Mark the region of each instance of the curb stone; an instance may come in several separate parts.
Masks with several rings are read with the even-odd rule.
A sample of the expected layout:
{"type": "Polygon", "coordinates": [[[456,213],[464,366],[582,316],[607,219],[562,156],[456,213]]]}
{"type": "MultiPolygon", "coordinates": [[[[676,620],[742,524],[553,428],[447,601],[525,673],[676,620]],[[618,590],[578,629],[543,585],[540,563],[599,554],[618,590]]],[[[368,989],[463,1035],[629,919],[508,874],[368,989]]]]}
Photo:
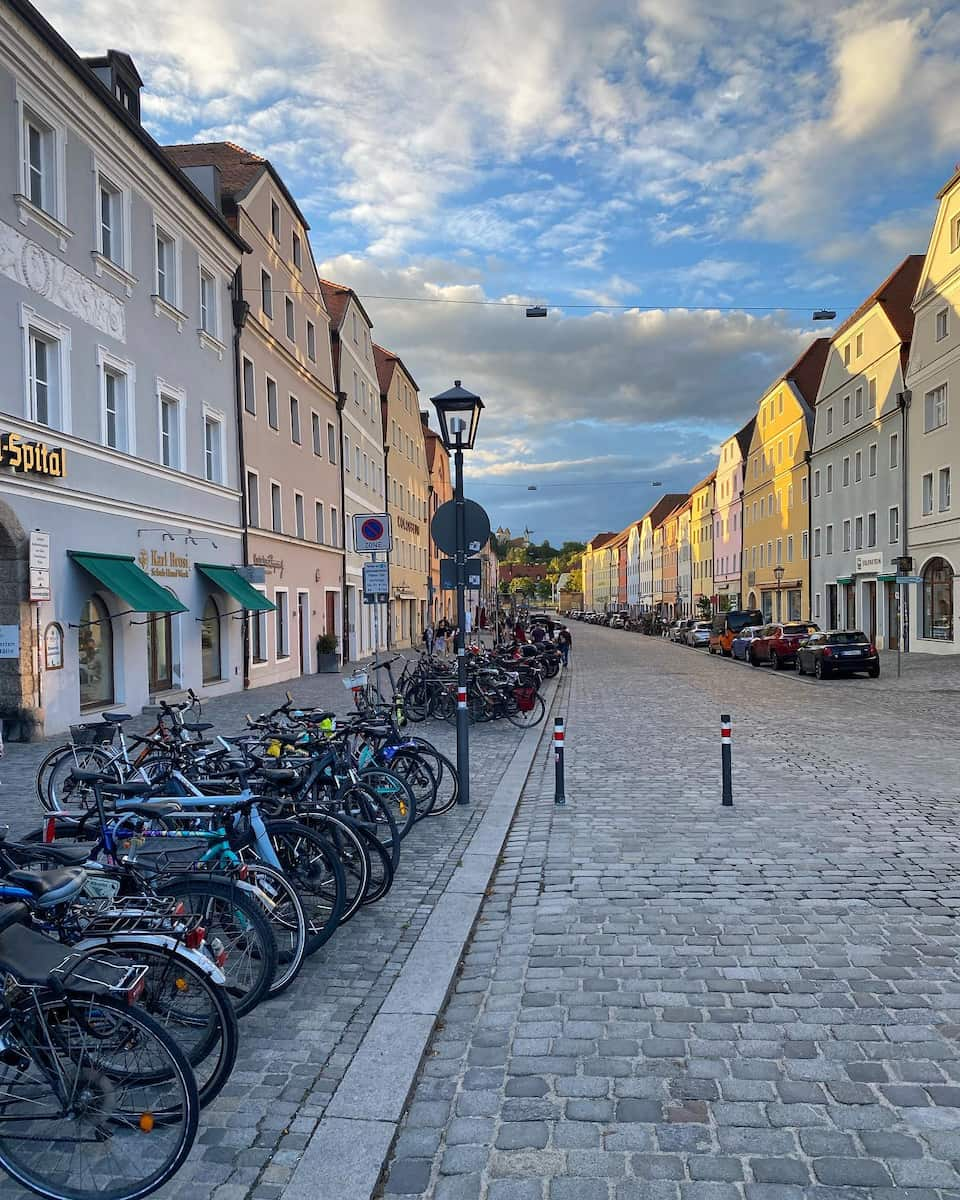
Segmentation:
{"type": "Polygon", "coordinates": [[[562,673],[552,685],[543,722],[524,734],[488,806],[438,902],[333,1095],[284,1192],[284,1200],[362,1200],[375,1194],[434,1028],[445,1003],[529,775],[535,763],[541,743],[550,732],[550,717],[563,680],[562,673]]]}

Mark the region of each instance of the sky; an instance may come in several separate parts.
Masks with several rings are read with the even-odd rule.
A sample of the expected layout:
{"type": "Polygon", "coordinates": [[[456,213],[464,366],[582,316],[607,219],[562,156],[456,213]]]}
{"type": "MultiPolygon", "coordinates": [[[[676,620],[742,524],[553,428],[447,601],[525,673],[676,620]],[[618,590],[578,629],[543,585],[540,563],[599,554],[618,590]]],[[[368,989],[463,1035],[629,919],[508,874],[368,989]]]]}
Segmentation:
{"type": "Polygon", "coordinates": [[[421,406],[457,379],[485,400],[475,451],[466,460],[466,489],[498,524],[556,544],[623,527],[653,504],[659,491],[684,491],[714,467],[717,444],[751,415],[761,394],[827,326],[811,322],[815,307],[850,313],[905,255],[925,251],[940,189],[960,158],[960,24],[949,2],[785,0],[356,0],[319,8],[296,0],[89,0],[41,0],[41,10],[82,54],[116,48],[131,52],[145,81],[143,122],[163,143],[229,139],[271,159],[304,210],[320,272],[357,290],[374,323],[374,337],[402,357],[420,386],[421,406]],[[546,304],[547,319],[525,319],[525,303],[546,304]]]}

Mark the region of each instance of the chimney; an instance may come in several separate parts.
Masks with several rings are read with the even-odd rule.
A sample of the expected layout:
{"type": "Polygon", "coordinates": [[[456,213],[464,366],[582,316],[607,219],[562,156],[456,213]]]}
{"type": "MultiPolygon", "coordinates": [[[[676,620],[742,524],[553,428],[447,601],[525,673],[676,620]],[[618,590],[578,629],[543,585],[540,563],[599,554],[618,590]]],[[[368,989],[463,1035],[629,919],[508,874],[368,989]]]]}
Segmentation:
{"type": "Polygon", "coordinates": [[[110,49],[104,56],[88,57],[83,60],[100,82],[131,116],[140,123],[140,93],[143,86],[143,82],[130,55],[118,50],[110,49]]]}

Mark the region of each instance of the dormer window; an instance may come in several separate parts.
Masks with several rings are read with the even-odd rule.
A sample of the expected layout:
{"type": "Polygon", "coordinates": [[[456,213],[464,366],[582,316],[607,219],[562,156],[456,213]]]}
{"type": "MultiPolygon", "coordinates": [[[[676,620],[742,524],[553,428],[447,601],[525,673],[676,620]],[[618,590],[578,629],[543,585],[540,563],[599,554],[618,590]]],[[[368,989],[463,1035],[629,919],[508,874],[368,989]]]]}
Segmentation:
{"type": "Polygon", "coordinates": [[[129,115],[139,122],[140,118],[140,92],[143,82],[131,57],[126,53],[115,50],[109,50],[106,55],[84,59],[86,64],[129,115]]]}

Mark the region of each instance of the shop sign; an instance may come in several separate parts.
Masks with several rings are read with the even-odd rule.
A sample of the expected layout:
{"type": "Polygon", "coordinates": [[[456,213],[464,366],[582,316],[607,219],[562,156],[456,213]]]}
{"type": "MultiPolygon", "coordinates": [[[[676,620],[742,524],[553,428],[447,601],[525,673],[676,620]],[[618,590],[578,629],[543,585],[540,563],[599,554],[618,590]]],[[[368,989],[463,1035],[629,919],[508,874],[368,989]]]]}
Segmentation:
{"type": "Polygon", "coordinates": [[[188,556],[178,554],[171,550],[165,551],[152,548],[142,548],[138,556],[138,563],[142,570],[155,578],[188,578],[190,571],[190,565],[188,556]]]}
{"type": "Polygon", "coordinates": [[[0,433],[0,465],[21,473],[53,477],[65,477],[67,473],[66,466],[66,451],[62,448],[48,447],[45,443],[28,441],[16,432],[0,433]]]}
{"type": "Polygon", "coordinates": [[[55,622],[48,625],[44,634],[45,668],[48,671],[63,669],[63,628],[55,622]]]}
{"type": "Polygon", "coordinates": [[[29,556],[30,591],[30,602],[48,602],[51,598],[50,569],[50,535],[47,531],[34,530],[30,533],[29,556]]]}
{"type": "Polygon", "coordinates": [[[856,571],[858,574],[867,573],[880,573],[883,569],[883,554],[881,553],[858,554],[856,557],[856,571]]]}
{"type": "Polygon", "coordinates": [[[400,528],[407,532],[413,533],[414,535],[419,536],[420,532],[419,524],[416,523],[403,516],[398,516],[397,520],[400,528]]]}
{"type": "Polygon", "coordinates": [[[284,573],[284,560],[276,558],[273,554],[265,555],[254,554],[252,555],[254,565],[264,568],[265,573],[278,574],[281,581],[284,573]]]}
{"type": "Polygon", "coordinates": [[[20,659],[20,629],[19,624],[5,624],[0,626],[0,659],[20,659]]]}

